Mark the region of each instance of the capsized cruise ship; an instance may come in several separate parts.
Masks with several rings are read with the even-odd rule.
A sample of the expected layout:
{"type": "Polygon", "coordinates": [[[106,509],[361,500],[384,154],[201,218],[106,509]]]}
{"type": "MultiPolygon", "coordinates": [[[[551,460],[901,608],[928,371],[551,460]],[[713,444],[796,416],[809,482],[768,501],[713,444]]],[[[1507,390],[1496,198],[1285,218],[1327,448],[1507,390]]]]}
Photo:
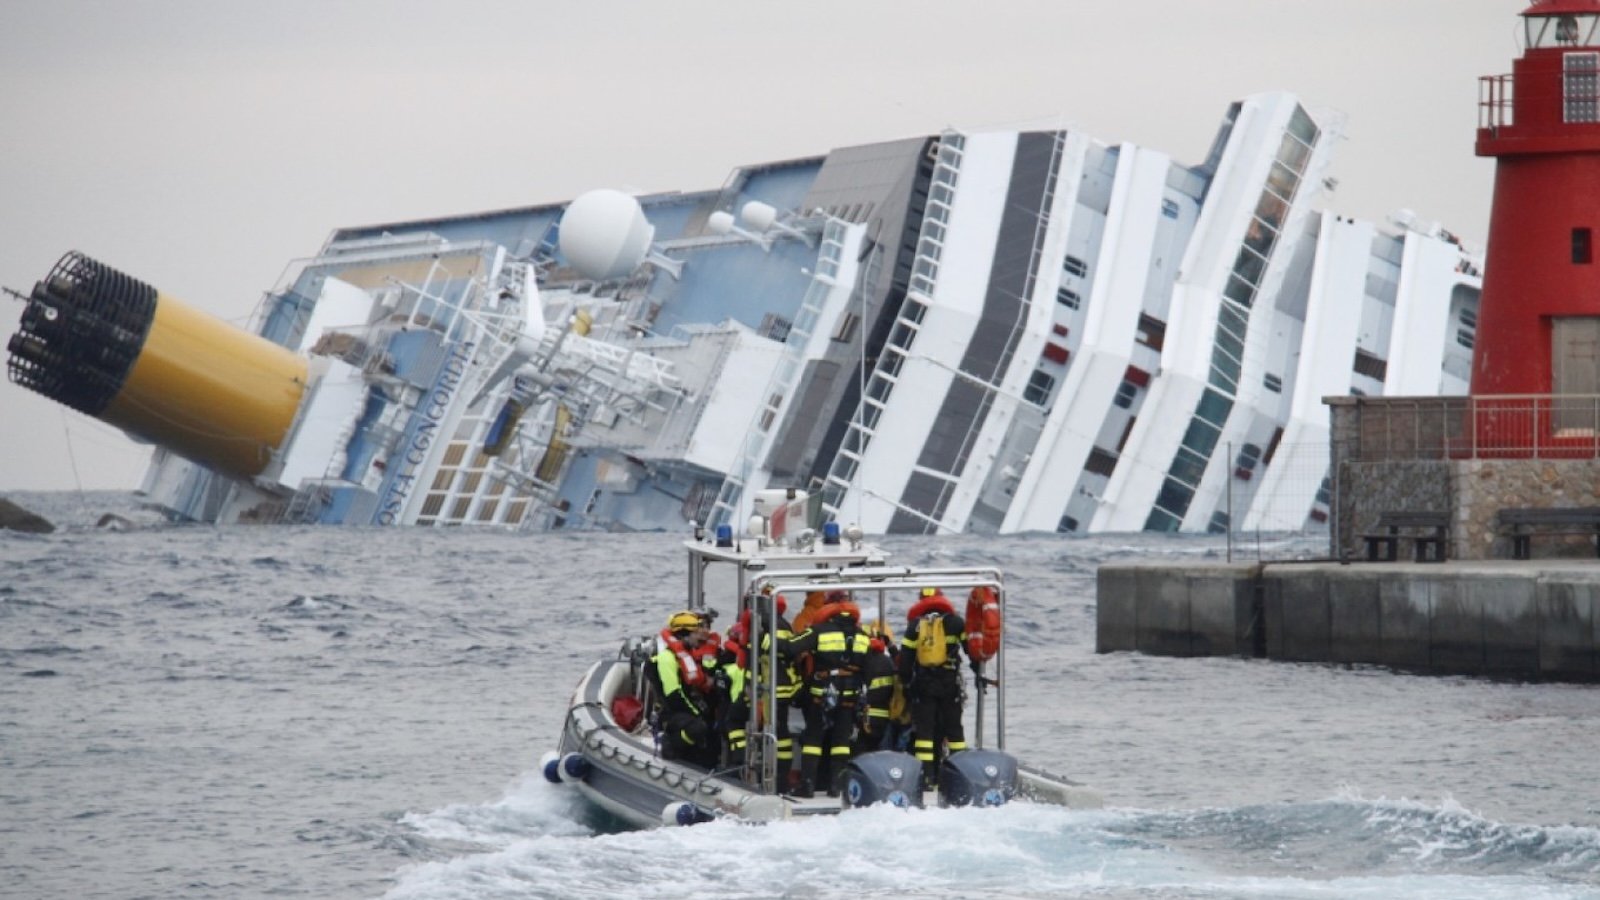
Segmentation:
{"type": "Polygon", "coordinates": [[[1067,130],[947,132],[738,168],[721,188],[635,197],[603,189],[563,203],[338,230],[261,302],[252,334],[234,335],[146,285],[89,258],[71,253],[31,293],[9,352],[11,379],[158,445],[140,492],[175,518],[198,521],[674,530],[748,520],[757,490],[800,487],[819,501],[814,517],[859,524],[866,533],[1307,530],[1327,522],[1328,395],[1464,395],[1470,374],[1482,256],[1439,227],[1402,210],[1381,226],[1330,212],[1331,164],[1344,122],[1285,93],[1261,93],[1230,105],[1205,160],[1188,166],[1159,151],[1067,130]]]}

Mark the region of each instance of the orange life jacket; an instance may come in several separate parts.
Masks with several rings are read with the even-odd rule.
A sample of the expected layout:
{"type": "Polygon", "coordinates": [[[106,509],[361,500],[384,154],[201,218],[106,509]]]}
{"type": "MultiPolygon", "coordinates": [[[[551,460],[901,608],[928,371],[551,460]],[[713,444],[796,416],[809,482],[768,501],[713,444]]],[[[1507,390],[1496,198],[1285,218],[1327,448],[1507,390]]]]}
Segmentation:
{"type": "Polygon", "coordinates": [[[660,633],[660,638],[677,658],[681,679],[684,687],[704,691],[709,683],[708,676],[698,660],[697,653],[688,649],[669,629],[663,629],[660,633]]]}

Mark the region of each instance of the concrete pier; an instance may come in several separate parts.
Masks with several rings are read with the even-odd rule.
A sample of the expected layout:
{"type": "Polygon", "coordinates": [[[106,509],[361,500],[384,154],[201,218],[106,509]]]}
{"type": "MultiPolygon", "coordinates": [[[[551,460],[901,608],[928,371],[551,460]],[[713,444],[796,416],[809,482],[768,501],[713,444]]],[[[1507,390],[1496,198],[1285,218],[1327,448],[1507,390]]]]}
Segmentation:
{"type": "Polygon", "coordinates": [[[1599,681],[1597,612],[1600,608],[1600,565],[1593,561],[1487,560],[1428,563],[1249,562],[1245,563],[1118,563],[1102,565],[1098,574],[1097,651],[1132,651],[1171,656],[1240,656],[1292,661],[1381,665],[1416,672],[1573,681],[1599,681]]]}

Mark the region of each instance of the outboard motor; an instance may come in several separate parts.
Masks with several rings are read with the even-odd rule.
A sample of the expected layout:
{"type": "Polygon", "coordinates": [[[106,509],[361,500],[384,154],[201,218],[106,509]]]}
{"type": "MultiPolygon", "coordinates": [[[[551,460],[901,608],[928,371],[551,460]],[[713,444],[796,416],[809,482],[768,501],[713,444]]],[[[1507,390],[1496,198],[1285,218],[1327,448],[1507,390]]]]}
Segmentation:
{"type": "Polygon", "coordinates": [[[922,795],[918,785],[922,764],[914,757],[903,752],[885,750],[867,753],[852,759],[837,779],[842,807],[847,809],[885,802],[899,807],[922,806],[922,795]]]}
{"type": "Polygon", "coordinates": [[[1014,757],[1002,751],[986,749],[973,749],[953,753],[943,761],[940,772],[940,802],[942,806],[1000,806],[1010,801],[1017,794],[1018,764],[1014,757]]]}

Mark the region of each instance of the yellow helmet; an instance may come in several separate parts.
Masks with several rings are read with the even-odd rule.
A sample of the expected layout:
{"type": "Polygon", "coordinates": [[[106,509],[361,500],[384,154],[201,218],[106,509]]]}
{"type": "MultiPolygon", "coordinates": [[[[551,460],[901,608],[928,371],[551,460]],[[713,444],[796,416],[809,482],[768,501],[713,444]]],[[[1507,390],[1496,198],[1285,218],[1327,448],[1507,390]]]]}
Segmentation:
{"type": "Polygon", "coordinates": [[[926,587],[921,590],[921,597],[933,597],[937,592],[937,588],[926,587]]]}
{"type": "Polygon", "coordinates": [[[691,631],[699,629],[702,624],[700,615],[687,609],[673,614],[669,619],[667,628],[670,632],[691,631]]]}

